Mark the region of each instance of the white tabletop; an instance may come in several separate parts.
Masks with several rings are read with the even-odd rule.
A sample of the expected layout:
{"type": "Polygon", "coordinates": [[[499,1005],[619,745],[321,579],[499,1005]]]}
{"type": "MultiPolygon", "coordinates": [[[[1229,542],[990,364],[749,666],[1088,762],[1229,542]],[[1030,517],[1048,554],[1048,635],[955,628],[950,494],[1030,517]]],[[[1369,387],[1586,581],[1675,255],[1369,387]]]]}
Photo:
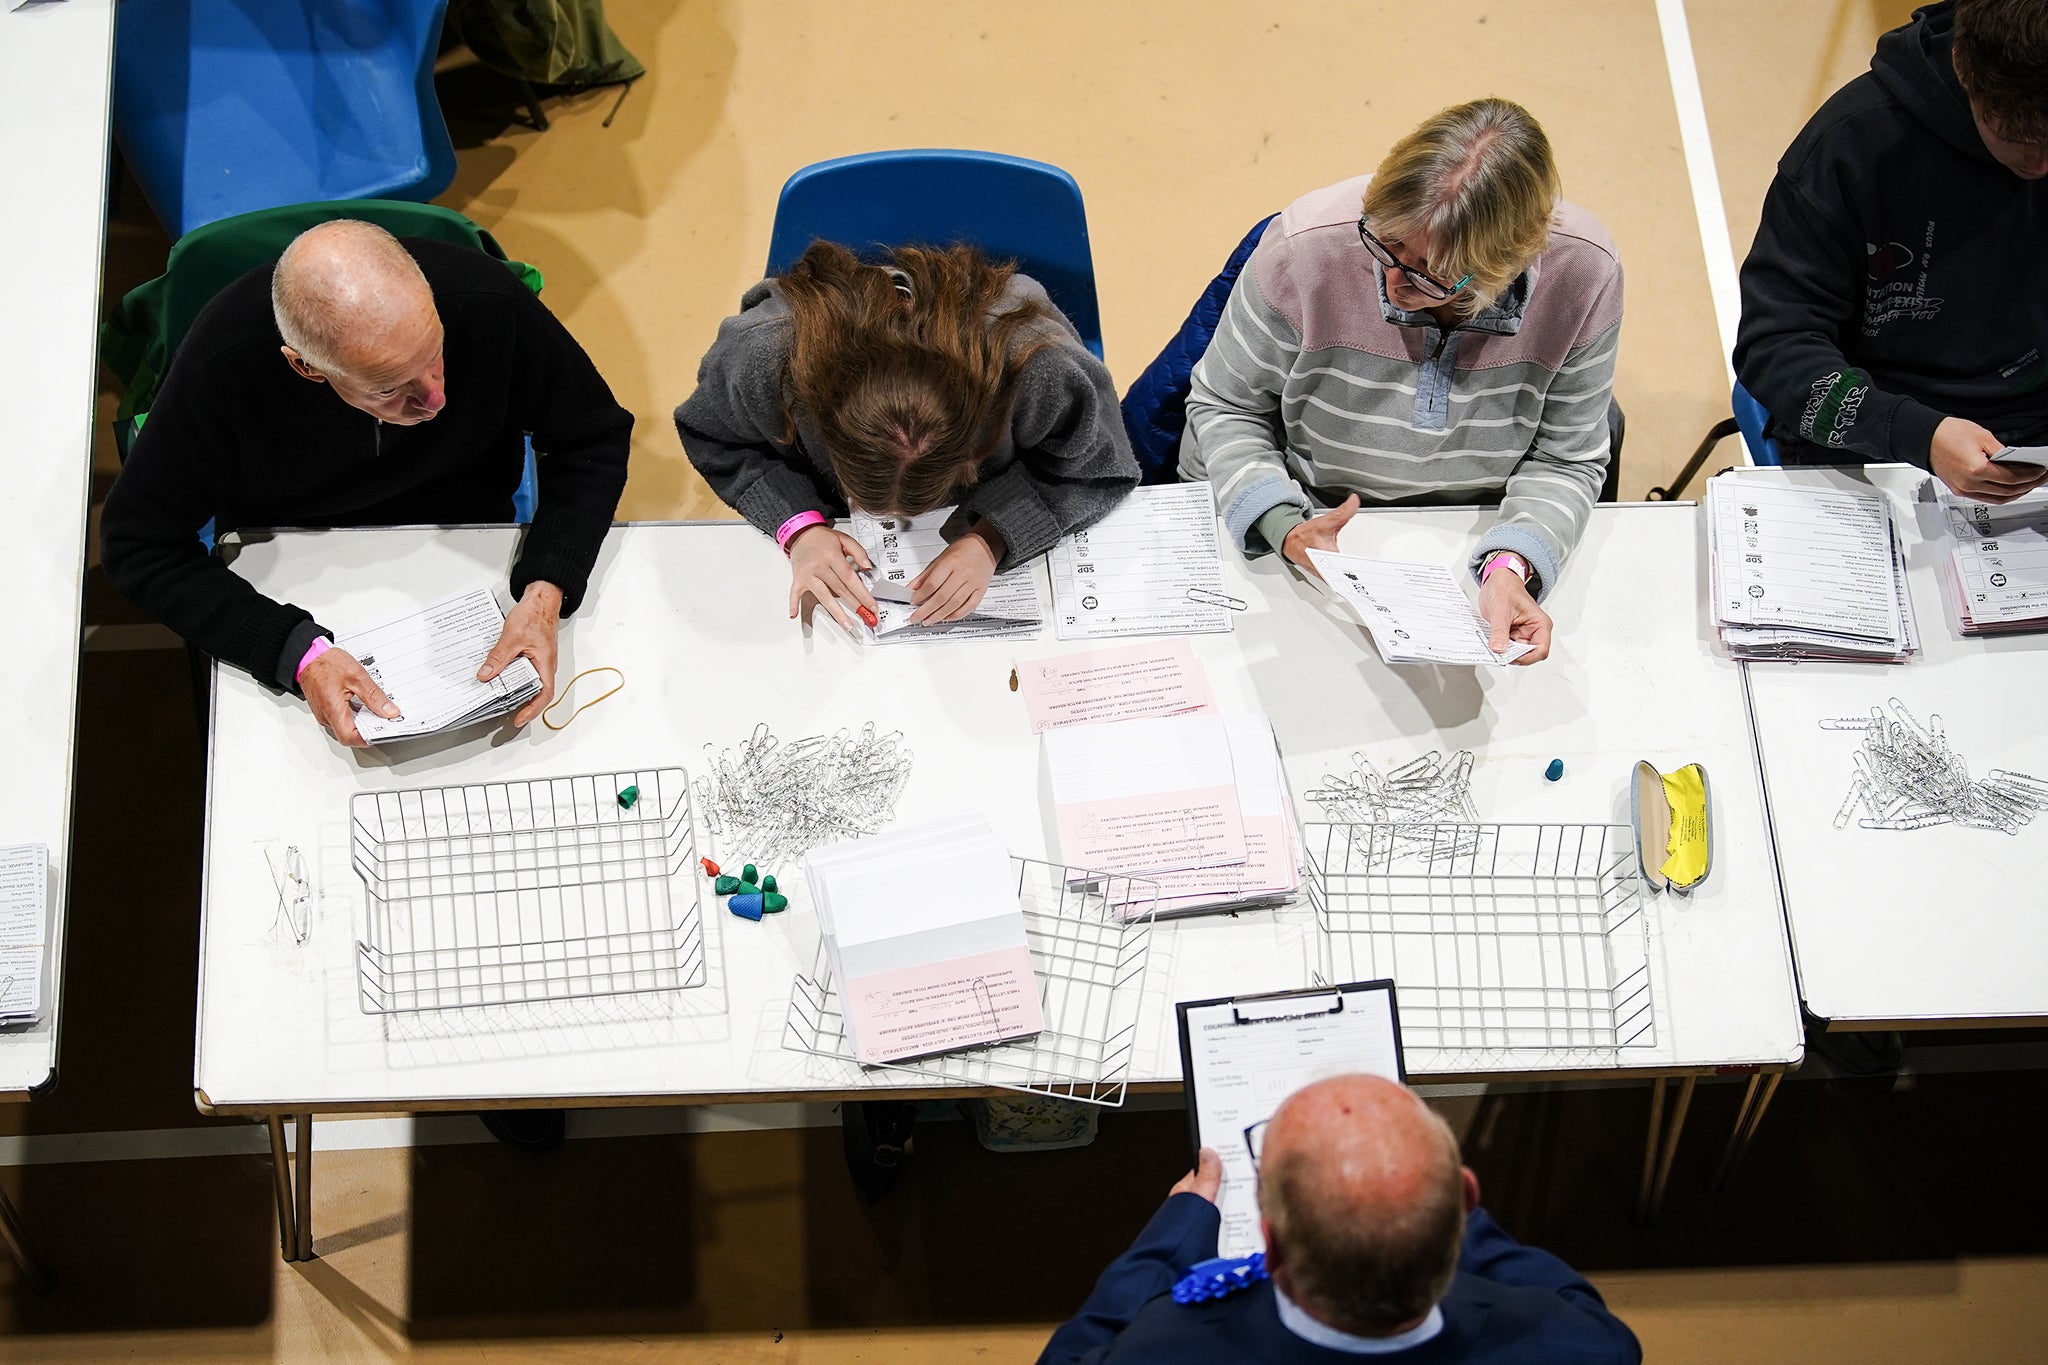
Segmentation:
{"type": "Polygon", "coordinates": [[[2048,729],[2035,706],[2048,670],[2048,640],[2035,635],[1971,641],[1958,633],[1940,576],[1944,536],[1924,471],[1896,465],[1858,469],[1756,470],[1745,477],[1879,491],[1891,498],[1907,559],[1912,603],[1924,650],[1900,665],[1785,663],[1749,665],[1747,672],[1802,995],[1809,1010],[1835,1027],[1887,1028],[2048,1022],[2048,914],[2043,913],[2048,818],[2039,818],[2015,836],[1948,825],[1910,831],[1834,828],[1833,819],[1848,789],[1860,733],[1820,729],[1820,718],[1862,715],[1897,698],[1924,724],[1932,713],[1945,721],[1948,741],[1978,776],[1997,767],[2048,778],[2048,729]]]}
{"type": "Polygon", "coordinates": [[[90,485],[98,310],[108,168],[108,121],[114,0],[67,0],[0,12],[0,87],[14,112],[0,145],[0,178],[8,207],[0,213],[0,259],[8,262],[8,322],[0,337],[0,569],[9,602],[8,667],[0,677],[0,714],[8,719],[6,778],[0,785],[0,845],[39,842],[49,847],[55,888],[45,1012],[39,1024],[0,1030],[0,1098],[23,1098],[55,1077],[73,788],[73,763],[85,532],[90,485]]]}
{"type": "MultiPolygon", "coordinates": [[[[281,1111],[517,1098],[760,1097],[836,1093],[911,1080],[785,1049],[784,1027],[793,976],[812,967],[817,937],[798,884],[792,912],[757,924],[738,920],[706,896],[715,972],[730,1009],[712,1018],[683,1007],[556,1006],[470,1015],[366,1016],[358,1006],[353,962],[366,894],[348,865],[347,800],[358,791],[680,765],[702,772],[704,745],[735,746],[761,721],[785,739],[873,722],[903,732],[917,755],[899,818],[980,808],[1019,855],[1055,856],[1038,747],[1008,678],[1014,660],[1087,647],[1054,639],[859,648],[827,623],[808,635],[786,619],[787,567],[770,541],[738,523],[621,526],[608,539],[584,613],[564,628],[561,676],[601,663],[625,670],[627,687],[562,730],[474,735],[400,761],[344,753],[315,726],[302,705],[224,669],[216,674],[196,1071],[201,1104],[224,1110],[281,1111]],[[312,931],[303,947],[279,932],[263,849],[289,843],[304,850],[315,882],[312,931]]],[[[1271,716],[1297,799],[1360,750],[1384,767],[1435,747],[1475,749],[1474,796],[1488,821],[1606,821],[1620,818],[1633,761],[1705,762],[1714,778],[1718,868],[1697,896],[1649,900],[1658,1019],[1655,1046],[1632,1050],[1612,1069],[1654,1074],[1797,1062],[1802,1036],[1736,669],[1703,644],[1700,558],[1690,506],[1603,508],[1551,606],[1563,625],[1558,652],[1542,667],[1491,671],[1382,666],[1363,632],[1284,566],[1224,552],[1230,591],[1251,603],[1231,634],[1192,637],[1222,710],[1271,716]],[[1568,765],[1560,784],[1542,776],[1554,756],[1568,765]]],[[[234,567],[270,593],[315,608],[329,626],[370,621],[479,582],[502,582],[514,534],[507,530],[291,533],[244,548],[234,567]]],[[[1159,925],[1131,1081],[1178,1082],[1171,1001],[1306,984],[1316,963],[1310,916],[1301,908],[1159,925]]],[[[1344,537],[1347,550],[1420,559],[1457,559],[1483,515],[1463,510],[1361,515],[1344,537]]],[[[1515,1074],[1584,1070],[1571,1058],[1520,1055],[1515,1074]]],[[[1417,1075],[1450,1074],[1444,1059],[1410,1055],[1417,1075]]]]}

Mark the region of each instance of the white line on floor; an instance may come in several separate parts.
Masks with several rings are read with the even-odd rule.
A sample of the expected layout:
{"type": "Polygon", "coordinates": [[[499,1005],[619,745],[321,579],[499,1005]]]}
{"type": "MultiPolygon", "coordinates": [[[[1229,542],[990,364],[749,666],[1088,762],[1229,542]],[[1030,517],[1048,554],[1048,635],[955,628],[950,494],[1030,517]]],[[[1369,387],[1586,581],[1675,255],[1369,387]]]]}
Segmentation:
{"type": "Polygon", "coordinates": [[[1738,278],[1684,4],[1684,0],[1657,0],[1656,8],[1681,135],[1721,347],[1721,356],[1731,390],[1733,385],[1732,354],[1740,311],[1738,278]]]}

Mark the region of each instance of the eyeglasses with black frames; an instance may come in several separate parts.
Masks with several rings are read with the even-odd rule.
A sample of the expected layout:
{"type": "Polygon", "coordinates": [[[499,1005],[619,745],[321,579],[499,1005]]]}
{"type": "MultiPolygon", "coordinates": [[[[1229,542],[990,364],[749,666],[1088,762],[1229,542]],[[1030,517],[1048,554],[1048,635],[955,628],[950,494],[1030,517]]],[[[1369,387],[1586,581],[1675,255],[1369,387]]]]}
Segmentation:
{"type": "Polygon", "coordinates": [[[1471,283],[1473,276],[1469,273],[1455,284],[1447,284],[1417,267],[1404,262],[1380,239],[1368,229],[1366,217],[1361,217],[1357,225],[1361,241],[1367,250],[1384,268],[1400,270],[1416,291],[1431,299],[1447,300],[1471,283]]]}

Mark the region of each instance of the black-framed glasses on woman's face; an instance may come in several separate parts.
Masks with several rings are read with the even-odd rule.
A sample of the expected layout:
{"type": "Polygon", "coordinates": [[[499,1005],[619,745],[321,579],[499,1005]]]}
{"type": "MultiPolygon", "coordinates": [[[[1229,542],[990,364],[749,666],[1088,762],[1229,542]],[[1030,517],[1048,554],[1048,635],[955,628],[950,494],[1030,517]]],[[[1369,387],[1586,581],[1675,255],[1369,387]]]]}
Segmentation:
{"type": "Polygon", "coordinates": [[[1417,267],[1404,262],[1380,239],[1369,230],[1365,217],[1361,217],[1357,225],[1361,241],[1367,250],[1384,268],[1400,270],[1415,290],[1427,297],[1439,300],[1449,299],[1471,282],[1473,276],[1469,273],[1455,284],[1446,284],[1417,267]]]}

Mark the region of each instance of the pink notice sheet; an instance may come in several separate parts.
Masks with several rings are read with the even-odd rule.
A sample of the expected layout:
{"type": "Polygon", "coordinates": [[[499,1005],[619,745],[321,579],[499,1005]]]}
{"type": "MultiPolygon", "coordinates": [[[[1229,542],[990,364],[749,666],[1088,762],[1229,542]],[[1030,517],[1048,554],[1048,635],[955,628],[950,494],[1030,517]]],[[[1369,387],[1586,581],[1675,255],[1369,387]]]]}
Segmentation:
{"type": "Polygon", "coordinates": [[[1018,665],[1018,677],[1034,735],[1071,724],[1215,710],[1206,674],[1189,641],[1182,638],[1027,660],[1018,665]]]}
{"type": "Polygon", "coordinates": [[[1043,1017],[1029,948],[1020,946],[948,960],[941,963],[858,976],[842,985],[843,1005],[863,1063],[874,1065],[1034,1035],[1043,1029],[1043,1017]]]}
{"type": "MultiPolygon", "coordinates": [[[[1156,911],[1163,914],[1209,902],[1291,891],[1298,887],[1296,843],[1290,822],[1283,816],[1245,816],[1244,821],[1247,855],[1244,864],[1161,872],[1148,879],[1158,885],[1156,911]]],[[[1148,912],[1156,907],[1147,902],[1142,908],[1148,912]]]]}
{"type": "Polygon", "coordinates": [[[1244,863],[1247,854],[1246,833],[1235,786],[1221,786],[1061,804],[1055,808],[1062,857],[1073,866],[1099,871],[1144,875],[1156,872],[1244,863]]]}

